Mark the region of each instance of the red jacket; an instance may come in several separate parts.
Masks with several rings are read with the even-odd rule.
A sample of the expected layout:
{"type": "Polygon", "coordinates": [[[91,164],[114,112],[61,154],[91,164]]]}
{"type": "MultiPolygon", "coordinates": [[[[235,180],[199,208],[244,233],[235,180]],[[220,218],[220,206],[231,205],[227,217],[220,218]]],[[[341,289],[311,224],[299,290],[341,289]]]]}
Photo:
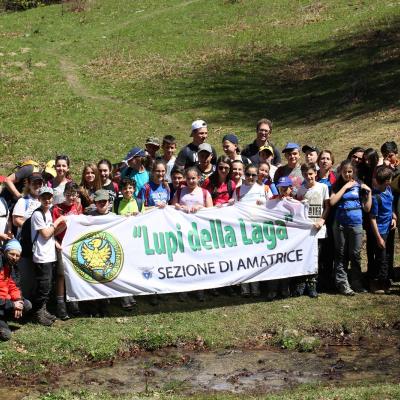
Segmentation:
{"type": "Polygon", "coordinates": [[[0,266],[0,300],[9,300],[13,301],[20,300],[22,297],[20,290],[17,286],[11,275],[11,270],[8,265],[0,266]]]}

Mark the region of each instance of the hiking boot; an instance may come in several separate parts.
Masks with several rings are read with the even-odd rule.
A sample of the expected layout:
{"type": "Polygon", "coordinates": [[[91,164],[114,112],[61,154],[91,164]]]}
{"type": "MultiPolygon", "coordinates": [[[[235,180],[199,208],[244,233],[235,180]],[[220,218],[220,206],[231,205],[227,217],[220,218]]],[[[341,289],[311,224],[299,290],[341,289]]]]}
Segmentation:
{"type": "Polygon", "coordinates": [[[0,321],[0,340],[3,341],[7,341],[11,339],[11,337],[12,333],[7,324],[5,321],[0,321]]]}
{"type": "Polygon", "coordinates": [[[79,302],[75,301],[71,301],[73,302],[69,302],[68,305],[69,314],[74,317],[76,317],[80,315],[81,313],[79,307],[79,302]]]}
{"type": "Polygon", "coordinates": [[[53,319],[49,319],[46,315],[47,314],[46,311],[47,311],[45,306],[44,304],[41,308],[36,311],[35,315],[35,319],[38,324],[45,326],[51,326],[54,322],[54,320],[53,319]]]}
{"type": "Polygon", "coordinates": [[[308,296],[311,298],[317,298],[318,296],[317,290],[316,287],[316,282],[307,282],[306,284],[306,288],[308,296]]]}
{"type": "Polygon", "coordinates": [[[306,283],[303,281],[298,281],[295,286],[292,295],[293,293],[293,297],[298,297],[303,296],[306,288],[306,283]]]}
{"type": "Polygon", "coordinates": [[[64,321],[69,319],[70,318],[67,312],[67,309],[66,304],[64,301],[62,302],[57,303],[56,314],[58,318],[64,321]]]}

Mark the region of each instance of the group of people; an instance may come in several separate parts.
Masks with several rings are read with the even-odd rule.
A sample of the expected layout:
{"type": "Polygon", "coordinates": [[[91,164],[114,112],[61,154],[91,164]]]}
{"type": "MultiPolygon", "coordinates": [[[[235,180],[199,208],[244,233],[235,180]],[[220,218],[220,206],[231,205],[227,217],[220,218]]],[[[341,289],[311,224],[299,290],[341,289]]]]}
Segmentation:
{"type": "MultiPolygon", "coordinates": [[[[392,140],[383,144],[379,152],[374,149],[353,148],[346,159],[336,166],[332,151],[319,149],[312,144],[300,145],[289,141],[280,152],[271,142],[272,122],[265,118],[257,122],[255,140],[241,150],[238,136],[232,133],[223,136],[220,157],[207,140],[209,130],[205,121],[197,120],[192,123],[190,133],[191,141],[177,153],[177,140],[170,134],[161,139],[149,136],[143,147],[133,147],[121,163],[113,164],[107,159],[85,165],[79,182],[75,182],[71,177],[69,156],[59,154],[42,169],[34,160],[25,160],[8,177],[1,177],[3,187],[0,196],[0,240],[3,245],[0,263],[0,339],[9,340],[11,332],[6,322],[8,318],[19,318],[32,308],[35,321],[48,327],[57,319],[47,308],[54,285],[57,317],[64,320],[81,312],[78,302],[65,303],[64,268],[61,255],[61,246],[66,227],[65,216],[83,214],[97,216],[113,213],[123,216],[134,216],[153,207],[163,208],[171,205],[182,212],[193,213],[204,207],[218,207],[229,206],[237,202],[247,202],[262,207],[268,200],[289,198],[306,203],[319,239],[319,267],[317,275],[266,282],[264,294],[258,282],[240,285],[240,292],[243,297],[264,295],[268,299],[306,294],[316,298],[319,290],[332,290],[351,297],[356,292],[389,293],[394,255],[394,234],[399,213],[400,173],[400,162],[397,145],[392,140]],[[368,272],[365,279],[361,270],[361,250],[364,231],[367,239],[368,272]]],[[[90,302],[89,307],[94,314],[104,315],[107,305],[106,300],[90,302]]],[[[131,310],[135,304],[134,296],[121,298],[121,308],[131,310]]],[[[196,291],[198,301],[205,301],[205,291],[196,291]]],[[[236,288],[229,288],[229,293],[235,293],[236,288]]],[[[179,298],[183,300],[187,294],[180,294],[179,298]]],[[[211,290],[212,294],[218,295],[218,290],[211,290]]]]}

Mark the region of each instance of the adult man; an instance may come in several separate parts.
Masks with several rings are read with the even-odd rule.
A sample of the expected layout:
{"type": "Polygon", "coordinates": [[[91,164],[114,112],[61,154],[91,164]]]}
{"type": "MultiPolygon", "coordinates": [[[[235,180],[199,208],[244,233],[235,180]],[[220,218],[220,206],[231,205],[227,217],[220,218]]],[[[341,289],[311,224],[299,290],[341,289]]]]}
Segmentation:
{"type": "MultiPolygon", "coordinates": [[[[175,165],[176,166],[187,168],[194,166],[198,163],[198,151],[201,144],[206,142],[208,135],[208,131],[206,122],[202,120],[197,120],[192,123],[191,132],[192,142],[182,148],[179,153],[176,160],[175,165]]],[[[214,148],[212,148],[213,157],[211,163],[215,164],[217,156],[216,152],[214,148]]]]}
{"type": "Polygon", "coordinates": [[[259,161],[259,151],[260,147],[265,146],[272,146],[274,155],[272,162],[273,165],[279,166],[281,162],[281,157],[279,151],[269,140],[271,136],[272,132],[272,122],[265,118],[258,120],[256,128],[257,135],[255,140],[250,144],[245,147],[241,154],[247,157],[251,160],[253,164],[258,165],[259,161]]]}
{"type": "Polygon", "coordinates": [[[286,165],[278,167],[274,175],[274,183],[278,183],[280,177],[287,176],[291,179],[293,186],[293,191],[295,195],[298,187],[299,188],[303,182],[303,178],[299,161],[300,159],[300,147],[298,144],[288,142],[282,151],[287,161],[286,165]]]}

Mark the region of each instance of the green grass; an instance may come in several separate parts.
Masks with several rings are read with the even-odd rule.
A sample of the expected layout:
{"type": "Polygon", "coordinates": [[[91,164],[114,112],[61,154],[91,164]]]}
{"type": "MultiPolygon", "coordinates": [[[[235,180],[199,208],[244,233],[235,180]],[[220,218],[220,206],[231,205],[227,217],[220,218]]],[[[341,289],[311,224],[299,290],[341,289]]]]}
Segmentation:
{"type": "Polygon", "coordinates": [[[220,149],[220,138],[228,131],[238,132],[244,144],[252,139],[255,121],[265,115],[275,122],[274,141],[280,145],[289,140],[310,142],[333,149],[339,158],[344,156],[350,147],[357,144],[378,146],[383,140],[394,139],[397,134],[399,115],[399,95],[395,87],[399,80],[399,24],[400,6],[397,2],[372,0],[351,2],[341,1],[269,1],[251,0],[234,2],[222,0],[114,1],[85,1],[85,11],[71,13],[69,4],[40,8],[18,13],[0,15],[0,66],[0,89],[2,96],[0,127],[3,173],[27,154],[44,161],[61,152],[71,154],[74,171],[79,171],[84,161],[97,160],[106,156],[118,161],[133,144],[142,144],[147,135],[173,133],[182,145],[188,141],[188,129],[192,120],[198,117],[206,119],[210,126],[210,141],[220,149]]]}
{"type": "Polygon", "coordinates": [[[318,345],[320,338],[352,333],[356,336],[372,334],[375,329],[390,328],[399,319],[400,295],[386,296],[360,295],[352,298],[336,295],[322,295],[315,300],[304,297],[272,302],[246,302],[239,298],[224,297],[210,300],[204,305],[192,300],[185,304],[177,302],[174,295],[167,295],[158,308],[150,306],[145,298],[140,298],[137,314],[128,316],[115,307],[113,316],[109,318],[82,318],[56,323],[51,329],[33,324],[28,324],[15,331],[10,342],[0,344],[0,371],[5,374],[46,372],[55,364],[66,366],[70,364],[109,359],[116,355],[129,355],[131,351],[138,348],[151,350],[166,346],[180,346],[189,345],[200,349],[204,347],[212,349],[247,346],[277,345],[302,351],[314,350],[300,343],[303,336],[316,336],[318,345]],[[298,331],[295,336],[289,332],[294,329],[298,331]],[[8,367],[10,363],[14,366],[11,371],[8,367]]]}
{"type": "MultiPolygon", "coordinates": [[[[200,394],[189,397],[194,400],[238,400],[242,399],[267,400],[379,400],[383,399],[387,400],[400,398],[400,386],[397,384],[381,384],[377,385],[361,385],[345,387],[331,386],[326,387],[320,386],[301,386],[293,390],[281,392],[279,394],[251,395],[207,394],[200,394]]],[[[42,400],[103,400],[116,399],[121,400],[132,399],[132,396],[119,396],[109,393],[99,393],[83,390],[67,391],[60,391],[51,393],[38,397],[42,400]]],[[[135,395],[134,399],[154,399],[177,400],[188,398],[187,396],[172,394],[165,392],[155,392],[135,395]]]]}
{"type": "MultiPolygon", "coordinates": [[[[19,13],[0,14],[0,172],[8,173],[16,162],[28,156],[44,162],[58,153],[69,153],[76,180],[83,163],[107,157],[119,161],[133,145],[143,145],[146,136],[174,134],[181,145],[188,143],[190,122],[199,117],[207,120],[210,127],[210,142],[219,148],[222,135],[230,131],[237,133],[244,145],[252,140],[256,120],[266,116],[274,121],[273,141],[279,146],[288,141],[309,142],[332,149],[338,162],[354,144],[377,147],[385,140],[399,140],[399,83],[400,3],[390,0],[327,0],[322,2],[307,0],[135,0],[84,0],[85,11],[72,13],[70,4],[43,7],[19,13]]],[[[57,324],[49,329],[29,324],[16,331],[10,343],[0,343],[0,369],[2,373],[46,372],[53,364],[67,365],[93,360],[107,359],[138,346],[149,349],[189,342],[216,348],[258,343],[278,343],[298,348],[298,344],[280,335],[283,329],[297,329],[303,334],[339,334],[342,330],[364,332],[379,327],[390,327],[398,318],[400,297],[358,296],[354,299],[324,295],[316,301],[305,298],[266,303],[243,303],[235,298],[230,306],[221,299],[202,307],[195,303],[184,306],[172,301],[155,310],[141,302],[137,316],[117,316],[107,319],[79,319],[57,324]]],[[[398,386],[379,386],[322,391],[322,396],[296,394],[294,398],[337,398],[381,398],[376,394],[380,389],[389,399],[399,395],[398,386]]]]}

